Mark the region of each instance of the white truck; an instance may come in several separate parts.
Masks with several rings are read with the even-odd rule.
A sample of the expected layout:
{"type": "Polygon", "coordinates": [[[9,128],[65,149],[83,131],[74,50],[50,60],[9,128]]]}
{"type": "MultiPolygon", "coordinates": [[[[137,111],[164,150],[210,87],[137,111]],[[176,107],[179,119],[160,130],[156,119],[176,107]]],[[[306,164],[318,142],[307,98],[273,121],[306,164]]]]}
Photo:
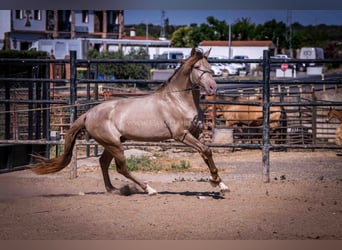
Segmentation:
{"type": "MultiPolygon", "coordinates": [[[[313,47],[302,47],[300,51],[299,59],[324,59],[324,53],[323,48],[313,47]]],[[[310,67],[318,65],[315,63],[300,63],[299,66],[299,70],[301,71],[305,71],[307,67],[310,67]]]]}
{"type": "Polygon", "coordinates": [[[66,55],[70,55],[70,51],[72,50],[76,51],[77,55],[77,59],[86,59],[89,48],[90,42],[89,44],[89,40],[81,39],[42,39],[36,41],[32,43],[32,46],[28,50],[44,51],[48,53],[49,55],[53,55],[57,59],[64,59],[66,55]]]}

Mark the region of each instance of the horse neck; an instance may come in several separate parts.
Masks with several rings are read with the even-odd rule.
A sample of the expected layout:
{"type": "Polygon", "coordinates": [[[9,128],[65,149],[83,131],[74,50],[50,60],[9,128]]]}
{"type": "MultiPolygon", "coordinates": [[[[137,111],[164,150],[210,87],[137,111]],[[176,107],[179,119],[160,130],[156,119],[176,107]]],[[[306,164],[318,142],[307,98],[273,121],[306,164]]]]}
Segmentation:
{"type": "Polygon", "coordinates": [[[181,69],[179,69],[176,73],[170,80],[168,84],[168,87],[169,91],[177,93],[188,92],[187,89],[188,91],[191,87],[191,85],[190,76],[184,74],[183,70],[181,69]]]}
{"type": "Polygon", "coordinates": [[[165,87],[160,90],[161,95],[165,97],[162,97],[168,99],[174,103],[178,106],[186,107],[187,111],[191,112],[195,110],[200,111],[200,104],[199,106],[200,98],[199,89],[192,88],[192,84],[190,80],[190,77],[185,75],[184,72],[179,71],[173,76],[165,86],[165,87]]]}
{"type": "Polygon", "coordinates": [[[168,98],[180,100],[183,102],[191,102],[193,101],[193,97],[192,84],[188,75],[185,75],[181,68],[168,80],[168,81],[158,92],[162,94],[164,97],[168,96],[168,98]]]}

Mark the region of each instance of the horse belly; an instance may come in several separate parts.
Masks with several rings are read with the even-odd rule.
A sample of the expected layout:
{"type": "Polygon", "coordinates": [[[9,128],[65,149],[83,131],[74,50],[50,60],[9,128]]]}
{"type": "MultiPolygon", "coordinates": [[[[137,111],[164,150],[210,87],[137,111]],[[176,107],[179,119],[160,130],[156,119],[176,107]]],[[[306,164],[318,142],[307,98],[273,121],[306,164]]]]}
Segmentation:
{"type": "Polygon", "coordinates": [[[159,109],[157,103],[153,102],[153,103],[148,99],[141,99],[131,103],[126,103],[127,105],[122,106],[118,108],[113,116],[113,122],[120,133],[124,138],[128,140],[147,141],[159,141],[171,138],[170,132],[167,127],[163,113],[159,109]]]}
{"type": "Polygon", "coordinates": [[[159,119],[144,119],[127,119],[124,126],[121,126],[119,130],[123,137],[128,140],[147,141],[160,141],[172,138],[171,137],[170,131],[168,131],[167,127],[163,121],[159,119]]]}

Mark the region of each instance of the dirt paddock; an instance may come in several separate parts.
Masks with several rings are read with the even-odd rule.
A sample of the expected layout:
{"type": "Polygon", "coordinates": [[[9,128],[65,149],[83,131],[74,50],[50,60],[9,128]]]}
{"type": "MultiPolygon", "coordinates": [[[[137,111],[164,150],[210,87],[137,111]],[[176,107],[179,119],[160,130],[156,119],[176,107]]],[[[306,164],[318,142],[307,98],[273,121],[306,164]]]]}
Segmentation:
{"type": "Polygon", "coordinates": [[[224,182],[230,187],[231,192],[222,197],[217,188],[211,187],[208,181],[209,173],[198,154],[174,150],[158,153],[158,161],[166,161],[184,159],[189,163],[189,168],[185,169],[138,171],[133,173],[147,182],[158,191],[158,195],[150,197],[143,193],[115,171],[111,171],[112,184],[122,190],[115,193],[106,193],[96,158],[90,158],[79,160],[78,178],[70,180],[68,168],[52,175],[38,176],[27,170],[9,173],[0,175],[0,239],[181,239],[342,239],[342,159],[333,151],[271,152],[271,183],[263,183],[261,175],[262,166],[260,150],[246,150],[234,152],[222,150],[214,151],[214,158],[224,182]],[[127,191],[131,191],[131,195],[124,195],[127,191]]]}

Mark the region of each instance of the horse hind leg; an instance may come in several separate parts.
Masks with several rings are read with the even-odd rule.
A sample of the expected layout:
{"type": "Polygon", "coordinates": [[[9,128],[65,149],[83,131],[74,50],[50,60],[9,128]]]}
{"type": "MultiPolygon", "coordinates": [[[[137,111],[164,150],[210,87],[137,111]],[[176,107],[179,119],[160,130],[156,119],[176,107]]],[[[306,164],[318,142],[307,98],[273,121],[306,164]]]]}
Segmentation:
{"type": "Polygon", "coordinates": [[[115,161],[117,171],[124,176],[132,181],[138,185],[145,191],[149,194],[147,195],[153,195],[157,194],[157,191],[149,186],[148,184],[145,184],[138,179],[132,175],[127,166],[126,161],[124,156],[124,152],[121,146],[117,146],[115,147],[107,147],[115,161]]]}

